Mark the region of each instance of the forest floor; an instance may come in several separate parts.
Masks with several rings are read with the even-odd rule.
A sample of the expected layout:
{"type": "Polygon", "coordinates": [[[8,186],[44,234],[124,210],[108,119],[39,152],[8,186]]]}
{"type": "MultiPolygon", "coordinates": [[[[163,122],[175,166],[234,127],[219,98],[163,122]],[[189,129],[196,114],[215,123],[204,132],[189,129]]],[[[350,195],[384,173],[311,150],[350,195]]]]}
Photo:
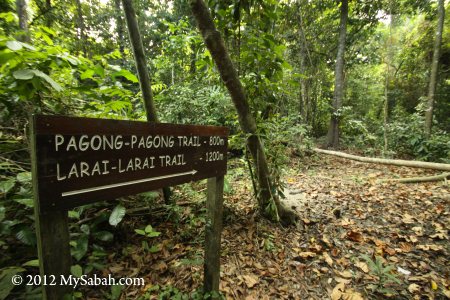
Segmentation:
{"type": "MultiPolygon", "coordinates": [[[[386,299],[450,299],[449,231],[450,227],[450,190],[448,182],[405,184],[381,180],[392,178],[429,175],[437,172],[419,169],[362,163],[324,155],[314,156],[300,161],[293,158],[286,180],[288,184],[286,191],[287,203],[298,212],[300,219],[297,225],[284,228],[259,217],[244,162],[232,159],[225,190],[224,225],[222,236],[221,276],[220,291],[228,299],[386,299]]],[[[141,237],[124,235],[123,240],[118,242],[117,247],[123,247],[124,242],[128,243],[127,251],[120,250],[110,257],[109,267],[104,272],[145,278],[146,286],[139,289],[130,287],[123,291],[121,299],[159,299],[170,299],[187,295],[202,286],[202,269],[204,216],[195,217],[196,213],[203,211],[205,183],[190,186],[181,188],[182,198],[179,202],[176,221],[146,216],[134,220],[139,223],[149,221],[162,235],[147,241],[158,248],[156,252],[143,249],[141,237]],[[194,204],[185,201],[189,198],[197,199],[194,204]]]]}

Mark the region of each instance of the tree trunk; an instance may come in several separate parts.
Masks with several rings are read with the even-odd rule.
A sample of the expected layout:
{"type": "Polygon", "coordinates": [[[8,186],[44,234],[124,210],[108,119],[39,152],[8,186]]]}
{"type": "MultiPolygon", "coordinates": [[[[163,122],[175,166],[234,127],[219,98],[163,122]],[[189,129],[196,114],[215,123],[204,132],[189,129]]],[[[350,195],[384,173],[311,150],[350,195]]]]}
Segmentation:
{"type": "Polygon", "coordinates": [[[427,108],[425,112],[425,133],[428,138],[431,133],[433,113],[434,101],[435,94],[437,82],[437,77],[439,62],[443,28],[445,11],[444,6],[444,0],[438,0],[438,19],[433,52],[433,57],[431,66],[429,86],[427,101],[427,108]]]}
{"type": "Polygon", "coordinates": [[[19,27],[21,30],[20,36],[18,36],[18,40],[22,41],[23,42],[30,42],[30,37],[28,29],[28,20],[27,5],[26,0],[16,0],[16,7],[17,13],[19,20],[19,27]]]}
{"type": "Polygon", "coordinates": [[[339,33],[339,38],[336,62],[335,71],[335,82],[333,102],[333,110],[330,122],[328,134],[328,145],[336,149],[339,145],[339,121],[340,117],[339,115],[339,111],[342,106],[342,102],[344,93],[344,63],[345,47],[347,30],[348,8],[348,0],[341,0],[340,22],[339,33]]]}
{"type": "Polygon", "coordinates": [[[258,205],[262,214],[274,220],[280,221],[284,224],[291,224],[295,222],[296,216],[293,212],[282,205],[279,198],[274,192],[274,185],[269,173],[269,168],[262,143],[257,133],[257,128],[255,120],[251,113],[247,98],[243,87],[224,44],[222,37],[215,27],[213,20],[207,7],[203,0],[191,0],[190,3],[192,11],[204,40],[216,64],[221,77],[229,92],[238,114],[239,123],[242,130],[248,135],[247,144],[249,150],[252,156],[259,189],[258,205]]]}
{"type": "Polygon", "coordinates": [[[124,26],[122,16],[122,12],[120,0],[114,0],[115,7],[116,11],[116,24],[118,39],[119,52],[121,53],[122,59],[122,64],[124,65],[126,60],[125,59],[125,55],[124,48],[125,50],[124,30],[124,26]]]}
{"type": "Polygon", "coordinates": [[[450,171],[450,164],[418,161],[407,160],[387,159],[376,158],[364,157],[348,154],[341,152],[320,149],[317,148],[312,149],[316,152],[340,157],[358,161],[362,162],[383,164],[420,168],[433,169],[437,170],[450,171]]]}
{"type": "MultiPolygon", "coordinates": [[[[140,87],[144,102],[144,106],[146,111],[146,117],[148,122],[158,122],[157,114],[152,95],[151,86],[151,79],[148,70],[141,37],[139,29],[135,11],[132,5],[132,0],[122,0],[123,7],[125,12],[125,16],[127,24],[129,36],[133,51],[140,85],[140,87]]],[[[166,203],[170,203],[170,196],[171,194],[169,186],[163,189],[164,198],[166,203]]]]}
{"type": "Polygon", "coordinates": [[[85,55],[83,56],[87,56],[87,41],[86,32],[82,9],[81,2],[80,0],[75,0],[76,4],[77,11],[78,17],[77,15],[78,21],[78,26],[79,34],[78,32],[79,46],[79,50],[85,55]]]}

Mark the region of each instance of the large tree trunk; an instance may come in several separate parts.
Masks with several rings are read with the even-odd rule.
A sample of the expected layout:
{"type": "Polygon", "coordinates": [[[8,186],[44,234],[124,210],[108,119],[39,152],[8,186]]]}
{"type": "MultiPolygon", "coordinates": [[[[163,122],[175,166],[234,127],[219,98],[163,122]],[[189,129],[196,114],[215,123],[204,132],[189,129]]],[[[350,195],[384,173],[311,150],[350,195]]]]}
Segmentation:
{"type": "Polygon", "coordinates": [[[18,36],[18,40],[25,42],[30,42],[30,37],[28,29],[28,20],[27,5],[26,0],[16,0],[16,7],[17,13],[19,20],[19,27],[21,30],[20,36],[18,36]]]}
{"type": "Polygon", "coordinates": [[[316,152],[340,157],[367,163],[387,164],[390,165],[402,166],[418,168],[434,169],[437,170],[450,171],[450,164],[418,161],[409,160],[387,159],[375,158],[358,156],[336,151],[325,150],[317,148],[312,149],[316,152]]]}
{"type": "Polygon", "coordinates": [[[428,138],[431,133],[434,103],[434,99],[436,88],[439,62],[443,28],[444,18],[445,13],[444,4],[444,0],[438,0],[438,19],[436,32],[434,46],[433,57],[431,66],[429,86],[427,104],[427,108],[425,114],[425,133],[428,138]]]}
{"type": "Polygon", "coordinates": [[[345,47],[347,30],[348,8],[348,0],[342,0],[341,3],[339,37],[338,47],[336,60],[335,71],[335,81],[333,102],[332,106],[333,110],[330,122],[328,134],[328,146],[335,148],[337,148],[339,144],[339,111],[342,106],[342,102],[344,93],[344,63],[345,47]]]}
{"type": "Polygon", "coordinates": [[[208,48],[218,68],[220,75],[228,90],[238,114],[239,123],[242,130],[248,135],[247,144],[253,159],[257,177],[259,189],[258,202],[262,214],[274,220],[279,220],[286,225],[295,222],[296,217],[293,212],[282,205],[278,196],[274,194],[274,184],[269,174],[269,170],[267,161],[262,143],[256,131],[257,128],[255,120],[251,112],[244,89],[239,79],[235,68],[225,47],[224,42],[220,34],[215,27],[213,20],[207,7],[203,0],[191,0],[190,3],[193,14],[197,21],[199,29],[208,48]]]}
{"type": "MultiPolygon", "coordinates": [[[[127,24],[129,36],[133,51],[140,85],[140,87],[144,102],[144,106],[146,111],[146,117],[148,122],[158,122],[157,114],[152,95],[151,86],[151,79],[148,70],[142,41],[134,8],[131,0],[122,0],[123,7],[125,12],[125,16],[127,24]]],[[[166,203],[170,203],[170,196],[171,194],[169,186],[162,189],[166,203]]]]}

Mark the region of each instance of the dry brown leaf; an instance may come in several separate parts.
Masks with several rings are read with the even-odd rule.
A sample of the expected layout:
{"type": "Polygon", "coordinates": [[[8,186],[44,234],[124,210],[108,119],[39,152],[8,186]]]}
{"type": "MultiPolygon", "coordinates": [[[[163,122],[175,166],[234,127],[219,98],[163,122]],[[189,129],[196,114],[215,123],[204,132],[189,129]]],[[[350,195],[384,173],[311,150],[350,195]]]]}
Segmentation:
{"type": "Polygon", "coordinates": [[[391,256],[396,254],[396,253],[395,249],[388,247],[387,246],[384,250],[387,254],[391,255],[391,256]]]}
{"type": "Polygon", "coordinates": [[[445,296],[449,299],[450,299],[450,290],[444,289],[442,291],[445,296]]]}
{"type": "Polygon", "coordinates": [[[400,248],[402,251],[403,252],[407,253],[411,251],[412,249],[412,245],[408,243],[402,242],[400,244],[400,248]]]}
{"type": "Polygon", "coordinates": [[[302,252],[298,253],[298,257],[299,256],[302,258],[311,258],[316,256],[316,253],[312,252],[308,252],[308,251],[306,252],[302,252]]]}
{"type": "Polygon", "coordinates": [[[344,278],[352,278],[353,276],[353,274],[348,270],[344,270],[346,271],[340,272],[339,271],[337,272],[338,274],[339,275],[344,278]]]}
{"type": "Polygon", "coordinates": [[[402,219],[403,223],[407,224],[411,224],[415,222],[413,216],[412,216],[408,214],[404,214],[402,219]]]}
{"type": "Polygon", "coordinates": [[[258,284],[258,277],[252,274],[248,274],[250,275],[242,275],[242,277],[244,280],[244,281],[248,288],[252,288],[253,287],[257,284],[258,284]]]}
{"type": "Polygon", "coordinates": [[[360,233],[355,231],[349,230],[351,231],[347,231],[347,238],[350,240],[357,242],[362,242],[364,239],[363,235],[360,233]]]}
{"type": "Polygon", "coordinates": [[[369,271],[369,269],[366,263],[362,262],[358,262],[354,265],[363,271],[364,273],[368,273],[369,271]]]}
{"type": "Polygon", "coordinates": [[[330,296],[332,300],[339,300],[343,294],[345,290],[345,284],[343,283],[338,283],[334,288],[330,296]]]}
{"type": "Polygon", "coordinates": [[[333,265],[333,261],[329,254],[327,252],[323,252],[323,254],[322,254],[327,264],[331,267],[333,265]]]}
{"type": "Polygon", "coordinates": [[[344,294],[342,295],[342,299],[345,300],[362,300],[364,299],[361,294],[357,292],[352,290],[353,289],[348,289],[350,290],[346,290],[344,294]]]}
{"type": "Polygon", "coordinates": [[[442,245],[426,244],[424,245],[417,245],[416,248],[422,250],[428,251],[429,250],[435,251],[439,251],[444,249],[442,245]]]}
{"type": "Polygon", "coordinates": [[[351,281],[351,279],[346,279],[339,277],[335,277],[334,280],[339,283],[349,284],[351,281]]]}
{"type": "Polygon", "coordinates": [[[411,293],[415,293],[420,291],[420,286],[418,284],[412,283],[414,284],[410,284],[408,287],[408,291],[411,293]]]}

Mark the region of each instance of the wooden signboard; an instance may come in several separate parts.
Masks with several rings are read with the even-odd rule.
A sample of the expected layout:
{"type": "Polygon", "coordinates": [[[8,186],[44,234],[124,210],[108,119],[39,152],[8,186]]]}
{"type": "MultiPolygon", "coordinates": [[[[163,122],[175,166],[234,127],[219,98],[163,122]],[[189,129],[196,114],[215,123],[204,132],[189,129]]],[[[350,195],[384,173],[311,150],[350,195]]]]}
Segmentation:
{"type": "MultiPolygon", "coordinates": [[[[41,265],[41,274],[58,276],[68,272],[70,265],[70,253],[67,223],[67,210],[80,205],[106,200],[197,180],[208,178],[208,191],[207,204],[209,221],[206,230],[205,263],[205,287],[207,291],[218,290],[218,279],[222,201],[223,177],[226,173],[228,129],[223,127],[188,125],[161,124],[142,122],[54,116],[34,115],[31,121],[33,178],[39,256],[41,265]]],[[[69,290],[65,287],[44,286],[45,296],[49,299],[56,299],[69,290]]]]}

